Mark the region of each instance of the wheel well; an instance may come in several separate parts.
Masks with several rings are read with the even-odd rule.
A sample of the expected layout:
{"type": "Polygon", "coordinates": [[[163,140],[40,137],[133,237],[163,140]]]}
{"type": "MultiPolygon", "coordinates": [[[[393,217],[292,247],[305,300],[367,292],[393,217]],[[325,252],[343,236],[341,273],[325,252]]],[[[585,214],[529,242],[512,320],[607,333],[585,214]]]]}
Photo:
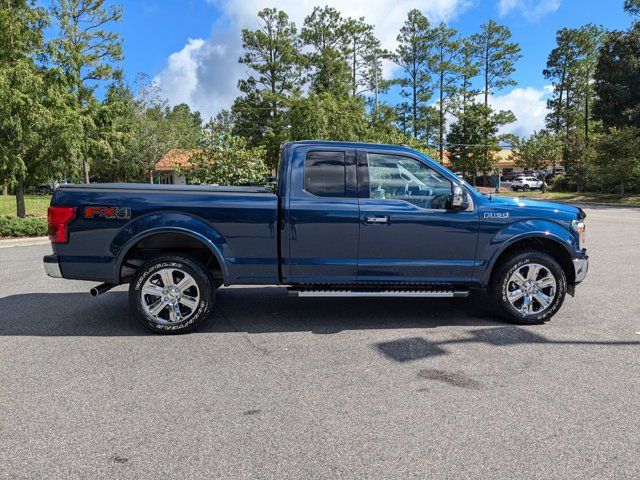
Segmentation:
{"type": "Polygon", "coordinates": [[[159,233],[141,239],[128,250],[122,262],[120,270],[120,279],[122,283],[127,283],[132,279],[138,268],[151,258],[160,254],[175,252],[186,254],[199,260],[211,274],[216,288],[224,283],[221,266],[212,250],[200,240],[190,235],[179,233],[159,233]]]}
{"type": "Polygon", "coordinates": [[[535,250],[545,252],[554,258],[562,268],[566,276],[568,285],[575,283],[575,273],[572,260],[568,251],[557,241],[546,238],[535,238],[528,238],[517,241],[505,249],[499,256],[492,269],[490,283],[497,268],[506,258],[515,252],[521,250],[535,250]]]}

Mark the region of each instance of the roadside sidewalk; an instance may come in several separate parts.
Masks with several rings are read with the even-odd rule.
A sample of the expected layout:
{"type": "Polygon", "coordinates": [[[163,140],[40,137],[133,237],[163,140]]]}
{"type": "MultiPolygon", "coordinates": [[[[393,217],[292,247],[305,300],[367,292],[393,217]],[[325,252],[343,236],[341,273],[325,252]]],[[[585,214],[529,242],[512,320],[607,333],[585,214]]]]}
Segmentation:
{"type": "Polygon", "coordinates": [[[47,237],[31,237],[27,238],[14,238],[0,239],[0,249],[5,248],[15,247],[22,246],[27,246],[44,245],[50,243],[50,239],[47,237]]]}

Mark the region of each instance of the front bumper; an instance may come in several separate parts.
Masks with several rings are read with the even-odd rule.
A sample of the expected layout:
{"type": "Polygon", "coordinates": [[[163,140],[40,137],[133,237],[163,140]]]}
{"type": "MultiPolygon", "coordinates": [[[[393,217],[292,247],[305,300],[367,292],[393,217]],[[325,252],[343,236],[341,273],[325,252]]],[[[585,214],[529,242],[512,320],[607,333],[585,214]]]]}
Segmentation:
{"type": "Polygon", "coordinates": [[[575,284],[582,282],[585,278],[588,272],[589,262],[589,257],[585,255],[583,258],[579,258],[573,259],[573,262],[575,274],[575,284]]]}
{"type": "Polygon", "coordinates": [[[62,274],[60,268],[58,257],[55,253],[50,255],[47,255],[43,258],[44,268],[47,275],[51,277],[58,278],[62,278],[62,274]]]}

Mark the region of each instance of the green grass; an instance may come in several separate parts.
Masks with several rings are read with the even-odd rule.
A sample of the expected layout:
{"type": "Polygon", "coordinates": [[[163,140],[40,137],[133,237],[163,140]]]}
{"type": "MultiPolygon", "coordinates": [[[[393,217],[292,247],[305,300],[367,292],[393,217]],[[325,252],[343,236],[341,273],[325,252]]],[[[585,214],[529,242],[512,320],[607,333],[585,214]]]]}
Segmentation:
{"type": "MultiPolygon", "coordinates": [[[[47,195],[26,195],[25,200],[26,212],[28,216],[42,217],[46,217],[47,213],[47,209],[51,200],[51,196],[47,195]]],[[[7,196],[0,195],[0,215],[15,216],[16,214],[16,197],[11,195],[7,196]]]]}
{"type": "Polygon", "coordinates": [[[558,200],[567,202],[602,203],[608,203],[617,205],[640,206],[640,195],[627,195],[623,196],[614,194],[609,194],[591,193],[587,192],[580,195],[575,193],[559,192],[554,192],[548,191],[544,193],[537,191],[524,192],[520,191],[516,192],[502,188],[499,195],[504,196],[524,198],[528,198],[536,200],[558,200]]]}

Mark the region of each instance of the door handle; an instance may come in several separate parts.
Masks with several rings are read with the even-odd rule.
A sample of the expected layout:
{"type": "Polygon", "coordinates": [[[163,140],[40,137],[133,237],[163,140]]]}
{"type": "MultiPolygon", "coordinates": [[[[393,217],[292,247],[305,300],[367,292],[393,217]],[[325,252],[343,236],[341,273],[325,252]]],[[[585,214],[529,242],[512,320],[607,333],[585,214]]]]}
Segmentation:
{"type": "Polygon", "coordinates": [[[389,216],[365,216],[365,224],[388,224],[389,222],[389,216]]]}

